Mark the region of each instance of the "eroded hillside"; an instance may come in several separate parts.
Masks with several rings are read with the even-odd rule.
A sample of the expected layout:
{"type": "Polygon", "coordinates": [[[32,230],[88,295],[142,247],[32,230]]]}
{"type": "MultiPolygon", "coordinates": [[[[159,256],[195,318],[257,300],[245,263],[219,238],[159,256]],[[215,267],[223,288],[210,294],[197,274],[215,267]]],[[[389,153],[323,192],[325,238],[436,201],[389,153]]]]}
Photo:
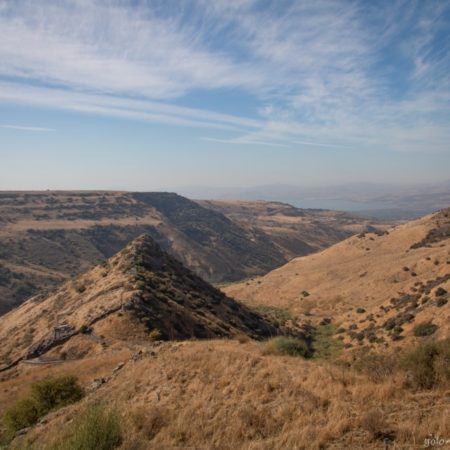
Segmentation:
{"type": "Polygon", "coordinates": [[[376,225],[376,230],[384,230],[388,225],[383,222],[365,219],[345,212],[316,209],[300,209],[284,203],[277,202],[226,200],[203,200],[197,202],[203,206],[214,210],[223,214],[235,222],[248,229],[258,229],[263,231],[277,246],[289,261],[293,257],[305,255],[322,250],[352,235],[368,230],[374,230],[373,225],[376,225]]]}
{"type": "Polygon", "coordinates": [[[362,449],[430,447],[433,438],[450,434],[448,393],[450,348],[449,311],[449,211],[442,212],[384,232],[360,234],[317,254],[297,259],[267,276],[226,288],[252,306],[251,310],[208,285],[159,248],[149,237],[141,237],[111,259],[65,285],[51,295],[35,297],[0,319],[1,359],[15,362],[0,373],[0,402],[8,413],[0,412],[0,437],[13,449],[50,450],[72,448],[93,448],[105,435],[117,437],[108,449],[218,448],[223,449],[362,449]],[[76,376],[85,396],[71,404],[52,409],[24,428],[22,417],[12,430],[5,418],[13,407],[21,413],[32,383],[41,380],[51,383],[60,375],[76,376]],[[297,324],[297,328],[310,332],[300,338],[310,339],[314,353],[301,355],[274,349],[273,342],[252,340],[273,336],[280,328],[274,322],[297,324]],[[57,330],[69,333],[52,342],[57,330]],[[294,289],[301,289],[300,296],[291,296],[294,289]],[[305,274],[304,284],[299,284],[300,273],[305,274]],[[266,320],[254,310],[263,310],[266,320]]]}
{"type": "Polygon", "coordinates": [[[364,345],[383,346],[401,343],[405,337],[414,337],[416,326],[432,322],[436,327],[434,331],[436,337],[445,337],[449,334],[450,250],[450,212],[448,209],[383,232],[369,232],[354,236],[319,253],[295,259],[264,276],[226,287],[226,293],[250,305],[262,305],[284,309],[303,322],[317,323],[324,320],[333,323],[339,336],[348,347],[364,345]]]}
{"type": "Polygon", "coordinates": [[[73,276],[82,273],[117,252],[139,235],[147,232],[163,248],[203,278],[211,282],[233,281],[264,273],[286,262],[291,257],[310,252],[346,237],[352,231],[361,231],[366,225],[366,221],[355,222],[351,231],[341,231],[340,213],[323,213],[317,217],[308,211],[303,212],[291,207],[285,207],[305,220],[315,217],[310,227],[287,228],[272,222],[262,222],[250,226],[245,222],[174,194],[166,193],[82,192],[47,191],[43,192],[0,192],[0,315],[44,288],[50,288],[73,276]],[[320,222],[325,227],[319,234],[320,222]]]}
{"type": "Polygon", "coordinates": [[[228,337],[244,334],[255,338],[274,335],[278,332],[273,325],[244,306],[229,298],[193,273],[161,249],[149,236],[143,235],[135,240],[119,253],[94,269],[63,285],[51,295],[38,295],[0,318],[0,337],[2,344],[0,351],[1,369],[15,366],[19,361],[52,356],[81,356],[106,342],[142,340],[149,341],[152,335],[159,339],[178,339],[228,337]]]}

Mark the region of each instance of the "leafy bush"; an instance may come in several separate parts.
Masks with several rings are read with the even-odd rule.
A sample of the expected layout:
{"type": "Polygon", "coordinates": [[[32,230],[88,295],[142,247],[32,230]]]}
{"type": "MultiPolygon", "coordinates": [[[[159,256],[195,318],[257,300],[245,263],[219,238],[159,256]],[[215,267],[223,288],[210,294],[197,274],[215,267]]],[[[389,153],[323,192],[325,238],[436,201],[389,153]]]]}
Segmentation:
{"type": "Polygon", "coordinates": [[[436,291],[435,290],[435,295],[436,297],[445,295],[446,293],[447,295],[447,291],[443,288],[442,287],[438,287],[436,291]]]}
{"type": "Polygon", "coordinates": [[[4,419],[5,424],[9,432],[13,434],[21,429],[28,427],[36,423],[38,419],[52,410],[75,402],[81,399],[83,395],[83,391],[77,382],[75,377],[69,376],[64,376],[56,378],[48,378],[32,384],[29,396],[18,400],[6,411],[4,419]]]}
{"type": "Polygon", "coordinates": [[[317,326],[311,333],[311,338],[312,342],[311,345],[313,353],[315,358],[330,358],[336,356],[342,352],[343,347],[343,343],[333,337],[336,332],[336,326],[330,323],[317,326]]]}
{"type": "Polygon", "coordinates": [[[309,348],[305,341],[299,339],[288,337],[279,336],[271,339],[266,342],[265,347],[265,351],[269,354],[280,354],[294,356],[299,356],[306,357],[310,356],[309,348]]]}
{"type": "Polygon", "coordinates": [[[93,405],[84,412],[73,425],[64,439],[51,446],[46,450],[113,450],[121,445],[123,439],[119,416],[116,411],[106,411],[99,405],[93,405]]]}
{"type": "Polygon", "coordinates": [[[43,414],[55,408],[64,406],[75,402],[79,400],[83,397],[83,392],[76,379],[74,376],[63,376],[56,378],[48,378],[37,382],[32,385],[32,396],[37,400],[39,407],[43,414]]]}
{"type": "Polygon", "coordinates": [[[415,326],[413,331],[415,336],[418,337],[428,336],[434,334],[437,330],[439,328],[437,325],[430,322],[424,322],[415,326]]]}
{"type": "Polygon", "coordinates": [[[35,399],[30,397],[27,397],[16,401],[6,412],[4,418],[4,424],[12,438],[16,432],[22,429],[30,426],[37,422],[40,416],[38,405],[35,399]]]}
{"type": "Polygon", "coordinates": [[[427,343],[420,346],[406,355],[403,360],[403,367],[409,372],[410,378],[410,383],[412,387],[420,389],[430,389],[438,385],[446,385],[450,380],[450,339],[427,343]]]}

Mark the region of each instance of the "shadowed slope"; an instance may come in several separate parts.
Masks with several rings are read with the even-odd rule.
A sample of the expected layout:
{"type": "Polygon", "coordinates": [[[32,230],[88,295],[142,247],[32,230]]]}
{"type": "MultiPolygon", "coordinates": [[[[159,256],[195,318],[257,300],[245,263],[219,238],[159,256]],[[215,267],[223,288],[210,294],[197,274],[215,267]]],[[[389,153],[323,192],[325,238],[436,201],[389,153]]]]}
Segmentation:
{"type": "Polygon", "coordinates": [[[149,340],[149,331],[157,332],[165,339],[176,339],[225,337],[243,333],[256,338],[276,334],[277,330],[262,318],[228,297],[201,279],[161,249],[149,236],[143,235],[135,240],[122,251],[101,265],[72,281],[65,284],[48,297],[40,296],[32,298],[16,309],[0,318],[0,338],[3,344],[0,354],[3,367],[25,357],[37,357],[68,340],[89,334],[111,341],[149,340]]]}

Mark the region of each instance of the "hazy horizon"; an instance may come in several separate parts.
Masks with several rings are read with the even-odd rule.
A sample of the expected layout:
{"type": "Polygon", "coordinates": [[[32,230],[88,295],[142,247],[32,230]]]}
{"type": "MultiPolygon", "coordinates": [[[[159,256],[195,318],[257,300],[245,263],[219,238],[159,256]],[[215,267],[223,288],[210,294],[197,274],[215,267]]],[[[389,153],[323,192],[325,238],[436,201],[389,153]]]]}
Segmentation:
{"type": "Polygon", "coordinates": [[[191,0],[185,2],[78,0],[63,2],[20,0],[0,3],[0,149],[0,190],[63,189],[174,190],[180,186],[249,187],[276,184],[327,186],[361,182],[403,184],[434,183],[447,180],[450,163],[450,3],[442,1],[416,2],[317,1],[219,1],[191,0]]]}

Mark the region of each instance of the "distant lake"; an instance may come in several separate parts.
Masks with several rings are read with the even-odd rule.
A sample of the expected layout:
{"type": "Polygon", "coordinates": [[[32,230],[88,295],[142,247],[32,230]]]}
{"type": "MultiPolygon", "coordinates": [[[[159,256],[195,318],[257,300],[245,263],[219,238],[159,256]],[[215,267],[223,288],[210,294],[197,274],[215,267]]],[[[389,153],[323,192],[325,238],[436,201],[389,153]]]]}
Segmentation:
{"type": "Polygon", "coordinates": [[[343,211],[357,214],[361,216],[378,218],[379,219],[407,220],[414,219],[433,212],[433,208],[425,209],[427,208],[412,209],[398,208],[389,203],[383,202],[360,202],[342,199],[317,199],[287,200],[281,200],[292,205],[299,208],[314,209],[327,209],[343,211]]]}

